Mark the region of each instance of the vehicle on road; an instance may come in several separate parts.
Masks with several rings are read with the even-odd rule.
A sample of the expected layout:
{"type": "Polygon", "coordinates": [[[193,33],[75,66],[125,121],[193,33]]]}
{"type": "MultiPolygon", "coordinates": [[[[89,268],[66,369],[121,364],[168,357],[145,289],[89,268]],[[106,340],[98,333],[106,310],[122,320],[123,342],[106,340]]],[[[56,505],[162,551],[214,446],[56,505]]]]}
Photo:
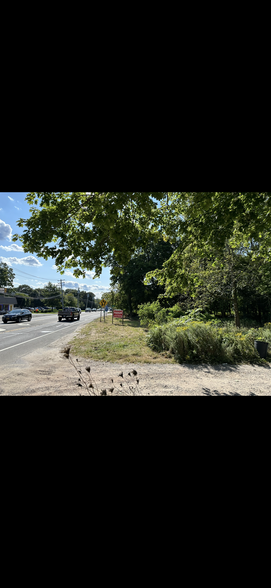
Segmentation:
{"type": "Polygon", "coordinates": [[[90,308],[86,308],[85,312],[91,312],[92,309],[90,308]]]}
{"type": "Polygon", "coordinates": [[[5,310],[0,310],[0,315],[4,315],[8,313],[6,312],[10,312],[5,310]]]}
{"type": "Polygon", "coordinates": [[[19,323],[23,321],[21,320],[26,320],[30,322],[32,319],[32,314],[29,310],[25,309],[18,309],[7,312],[2,318],[3,323],[7,324],[7,322],[15,322],[19,323]]]}
{"type": "Polygon", "coordinates": [[[94,308],[90,311],[95,312],[96,312],[96,310],[98,309],[94,308]]]}
{"type": "Polygon", "coordinates": [[[63,309],[65,310],[59,310],[58,313],[58,321],[60,322],[64,319],[71,321],[74,321],[75,319],[78,321],[80,320],[81,310],[80,308],[71,307],[67,307],[63,309]]]}

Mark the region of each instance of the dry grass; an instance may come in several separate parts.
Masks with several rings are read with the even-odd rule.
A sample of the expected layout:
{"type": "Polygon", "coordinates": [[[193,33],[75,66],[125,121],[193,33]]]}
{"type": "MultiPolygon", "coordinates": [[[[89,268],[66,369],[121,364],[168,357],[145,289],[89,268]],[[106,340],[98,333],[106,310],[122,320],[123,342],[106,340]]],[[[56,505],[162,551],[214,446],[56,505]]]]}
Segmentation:
{"type": "Polygon", "coordinates": [[[119,363],[148,363],[153,364],[174,363],[173,357],[169,354],[158,354],[151,350],[146,344],[148,331],[140,327],[139,321],[124,320],[123,327],[121,320],[115,319],[112,326],[112,318],[108,316],[105,323],[98,320],[91,323],[82,329],[69,345],[71,345],[71,351],[73,355],[97,361],[103,361],[119,363]]]}

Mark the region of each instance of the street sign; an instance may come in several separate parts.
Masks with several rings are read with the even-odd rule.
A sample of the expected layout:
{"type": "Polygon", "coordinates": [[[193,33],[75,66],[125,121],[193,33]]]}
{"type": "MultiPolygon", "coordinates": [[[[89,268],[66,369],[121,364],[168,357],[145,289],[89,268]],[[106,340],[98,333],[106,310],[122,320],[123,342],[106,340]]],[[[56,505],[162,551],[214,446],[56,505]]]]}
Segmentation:
{"type": "Polygon", "coordinates": [[[107,301],[104,299],[102,299],[100,305],[101,303],[102,308],[105,308],[106,304],[107,306],[107,301]]]}
{"type": "Polygon", "coordinates": [[[5,288],[0,288],[0,294],[5,294],[5,288]]]}
{"type": "Polygon", "coordinates": [[[123,318],[123,310],[114,310],[113,313],[113,317],[116,318],[123,318]]]}
{"type": "Polygon", "coordinates": [[[114,309],[112,315],[112,324],[114,324],[113,320],[115,319],[113,318],[118,318],[122,319],[122,326],[123,324],[124,314],[123,310],[118,309],[114,309]]]}

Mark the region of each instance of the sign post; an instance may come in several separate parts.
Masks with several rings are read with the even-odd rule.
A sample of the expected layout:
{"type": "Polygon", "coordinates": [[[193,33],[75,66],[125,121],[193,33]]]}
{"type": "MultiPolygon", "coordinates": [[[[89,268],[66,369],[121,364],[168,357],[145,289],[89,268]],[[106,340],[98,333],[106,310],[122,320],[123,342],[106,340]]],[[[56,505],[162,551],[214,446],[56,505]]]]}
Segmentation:
{"type": "MultiPolygon", "coordinates": [[[[104,323],[105,321],[105,308],[107,304],[107,301],[103,298],[100,303],[101,304],[102,310],[101,312],[104,311],[104,323]]],[[[102,319],[100,317],[100,323],[102,319]]],[[[102,318],[102,313],[101,316],[102,318]]]]}

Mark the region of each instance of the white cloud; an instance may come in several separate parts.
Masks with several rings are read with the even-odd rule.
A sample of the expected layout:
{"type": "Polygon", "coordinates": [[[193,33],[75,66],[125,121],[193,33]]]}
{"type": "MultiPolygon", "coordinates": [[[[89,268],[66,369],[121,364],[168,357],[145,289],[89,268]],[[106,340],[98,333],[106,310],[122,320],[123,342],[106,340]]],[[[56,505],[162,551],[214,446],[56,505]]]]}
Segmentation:
{"type": "Polygon", "coordinates": [[[65,289],[79,289],[83,291],[96,293],[98,295],[104,292],[106,292],[111,288],[108,286],[98,286],[94,284],[92,285],[88,285],[84,283],[80,282],[69,281],[65,281],[65,285],[62,287],[65,289]]]}
{"type": "Polygon", "coordinates": [[[79,283],[70,281],[65,281],[65,285],[62,287],[65,289],[76,289],[80,288],[80,287],[79,283]]]}
{"type": "Polygon", "coordinates": [[[15,243],[9,246],[4,246],[0,245],[0,248],[5,250],[6,251],[21,251],[19,252],[23,251],[23,247],[15,244],[15,243]]]}
{"type": "MultiPolygon", "coordinates": [[[[38,286],[42,288],[43,288],[47,285],[49,281],[49,279],[46,285],[46,282],[45,281],[33,280],[32,281],[34,285],[34,287],[38,286]]],[[[56,285],[57,285],[57,283],[53,284],[56,285]]]]}
{"type": "Polygon", "coordinates": [[[39,260],[32,256],[27,256],[29,257],[18,259],[20,258],[15,257],[3,258],[5,257],[0,257],[0,261],[9,265],[23,265],[35,267],[41,267],[42,265],[39,261],[39,260]]]}
{"type": "Polygon", "coordinates": [[[5,222],[0,219],[0,240],[11,240],[12,233],[12,229],[10,225],[5,223],[5,222]]]}
{"type": "Polygon", "coordinates": [[[21,210],[19,207],[15,206],[14,206],[18,211],[21,210]]]}
{"type": "Polygon", "coordinates": [[[107,286],[94,286],[93,289],[94,294],[96,292],[98,293],[109,292],[111,289],[109,285],[107,286]]]}
{"type": "Polygon", "coordinates": [[[11,201],[14,201],[14,199],[9,196],[8,195],[8,199],[11,201]]]}
{"type": "MultiPolygon", "coordinates": [[[[94,279],[95,272],[93,271],[86,271],[86,278],[90,279],[94,279]]],[[[72,270],[67,269],[66,271],[65,269],[65,276],[67,276],[72,277],[76,279],[72,270]]],[[[57,270],[57,266],[54,264],[52,267],[52,269],[57,270]]]]}

